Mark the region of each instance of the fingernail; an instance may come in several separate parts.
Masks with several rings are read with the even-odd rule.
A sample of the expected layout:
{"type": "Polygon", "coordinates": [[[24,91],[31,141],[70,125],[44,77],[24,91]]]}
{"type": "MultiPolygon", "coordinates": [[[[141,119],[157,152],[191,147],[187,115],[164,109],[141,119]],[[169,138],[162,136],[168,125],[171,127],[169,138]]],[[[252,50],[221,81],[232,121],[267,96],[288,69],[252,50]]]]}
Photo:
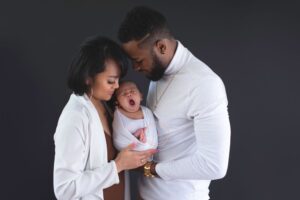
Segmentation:
{"type": "Polygon", "coordinates": [[[158,151],[158,149],[152,149],[153,154],[154,153],[157,153],[158,151]]]}

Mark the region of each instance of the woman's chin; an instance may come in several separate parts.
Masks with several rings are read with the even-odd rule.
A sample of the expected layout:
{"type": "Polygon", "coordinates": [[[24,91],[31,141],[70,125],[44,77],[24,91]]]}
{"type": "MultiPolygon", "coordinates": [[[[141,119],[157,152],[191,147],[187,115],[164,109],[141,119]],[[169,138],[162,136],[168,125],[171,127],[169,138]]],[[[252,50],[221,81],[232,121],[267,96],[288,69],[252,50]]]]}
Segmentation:
{"type": "Polygon", "coordinates": [[[109,101],[112,97],[112,95],[108,95],[105,99],[102,100],[106,101],[109,101]]]}

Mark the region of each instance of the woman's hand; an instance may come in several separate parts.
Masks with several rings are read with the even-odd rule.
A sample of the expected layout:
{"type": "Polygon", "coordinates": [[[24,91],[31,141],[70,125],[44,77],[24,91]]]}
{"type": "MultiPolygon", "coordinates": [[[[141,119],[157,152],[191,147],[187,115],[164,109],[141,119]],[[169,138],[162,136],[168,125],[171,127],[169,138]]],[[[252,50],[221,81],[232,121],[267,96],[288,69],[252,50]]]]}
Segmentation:
{"type": "Polygon", "coordinates": [[[118,172],[120,172],[124,170],[133,169],[139,167],[143,165],[148,161],[146,160],[158,151],[155,149],[151,149],[143,151],[137,151],[133,150],[135,146],[135,143],[133,143],[129,145],[118,154],[115,160],[118,172]]]}

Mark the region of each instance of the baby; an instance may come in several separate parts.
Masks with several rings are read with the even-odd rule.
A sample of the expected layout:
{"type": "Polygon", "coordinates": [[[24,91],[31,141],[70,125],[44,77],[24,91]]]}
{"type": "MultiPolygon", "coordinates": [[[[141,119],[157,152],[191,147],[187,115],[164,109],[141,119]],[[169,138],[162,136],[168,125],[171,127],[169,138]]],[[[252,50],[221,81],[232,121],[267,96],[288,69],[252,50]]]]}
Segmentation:
{"type": "Polygon", "coordinates": [[[130,81],[124,81],[119,83],[119,87],[116,91],[115,95],[115,99],[116,109],[114,113],[113,128],[113,137],[115,146],[119,151],[132,143],[136,143],[135,150],[140,151],[150,149],[157,149],[157,131],[155,125],[155,121],[152,113],[149,109],[145,107],[140,105],[142,99],[142,95],[137,86],[134,82],[130,81]]]}

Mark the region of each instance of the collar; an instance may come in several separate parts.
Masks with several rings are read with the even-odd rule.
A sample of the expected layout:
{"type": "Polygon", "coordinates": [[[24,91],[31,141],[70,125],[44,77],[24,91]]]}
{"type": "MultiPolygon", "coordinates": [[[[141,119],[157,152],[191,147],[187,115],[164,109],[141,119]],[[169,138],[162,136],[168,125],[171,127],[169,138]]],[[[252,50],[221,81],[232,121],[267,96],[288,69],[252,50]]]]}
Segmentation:
{"type": "Polygon", "coordinates": [[[97,112],[95,107],[86,93],[85,93],[82,95],[77,95],[74,93],[72,93],[71,98],[74,99],[74,100],[79,102],[90,110],[92,110],[94,112],[96,111],[97,112]]]}
{"type": "Polygon", "coordinates": [[[177,41],[177,47],[175,53],[173,57],[164,74],[164,76],[166,76],[174,74],[178,72],[183,66],[186,62],[190,54],[189,50],[183,46],[180,42],[181,41],[177,41]]]}

